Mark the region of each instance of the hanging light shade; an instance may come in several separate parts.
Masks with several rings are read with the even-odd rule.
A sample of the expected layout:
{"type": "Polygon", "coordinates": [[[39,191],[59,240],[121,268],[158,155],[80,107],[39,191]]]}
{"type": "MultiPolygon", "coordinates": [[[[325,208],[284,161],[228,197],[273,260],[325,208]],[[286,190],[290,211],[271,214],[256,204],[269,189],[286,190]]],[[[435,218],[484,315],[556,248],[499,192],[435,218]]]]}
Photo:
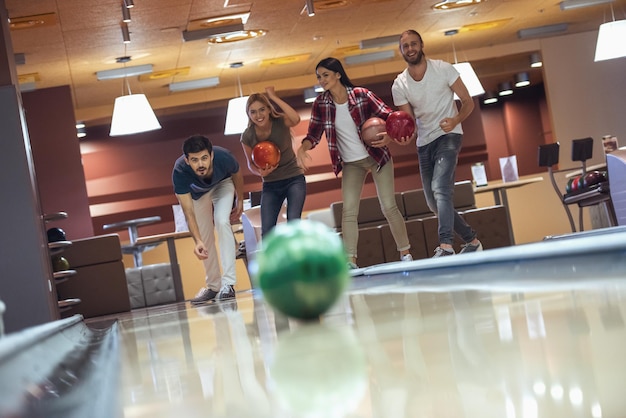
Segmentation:
{"type": "Polygon", "coordinates": [[[224,135],[229,135],[240,134],[245,130],[248,125],[248,118],[246,112],[246,104],[249,96],[242,97],[237,97],[229,100],[227,111],[224,133],[224,135]]]}
{"type": "Polygon", "coordinates": [[[626,42],[624,41],[626,38],[626,19],[604,23],[600,25],[597,42],[594,62],[618,58],[626,56],[626,42]]]}
{"type": "Polygon", "coordinates": [[[520,88],[520,87],[524,87],[530,85],[530,80],[528,72],[520,72],[522,73],[517,73],[515,77],[515,87],[520,88]]]}
{"type": "Polygon", "coordinates": [[[316,91],[315,87],[311,87],[313,88],[308,88],[304,90],[304,102],[307,103],[313,103],[317,97],[319,93],[316,91]]]}
{"type": "MultiPolygon", "coordinates": [[[[481,83],[469,62],[463,62],[461,63],[457,63],[452,65],[456,68],[460,75],[461,79],[467,88],[471,97],[481,95],[485,93],[485,91],[481,83]]],[[[455,93],[455,99],[459,100],[458,98],[455,93]]]]}
{"type": "Polygon", "coordinates": [[[115,100],[110,132],[110,136],[119,136],[132,134],[160,129],[161,127],[145,95],[143,94],[132,94],[118,97],[115,100]]]}
{"type": "Polygon", "coordinates": [[[498,96],[495,92],[491,91],[488,92],[487,91],[483,99],[483,103],[487,105],[497,103],[498,101],[498,96]]]}
{"type": "MultiPolygon", "coordinates": [[[[458,64],[456,50],[453,42],[452,44],[454,60],[453,65],[458,72],[471,97],[484,94],[485,91],[473,68],[469,62],[462,62],[458,64]]],[[[456,28],[445,32],[445,36],[454,36],[459,32],[456,28]]],[[[459,99],[455,92],[454,97],[455,101],[459,99]]],[[[457,3],[455,2],[441,2],[444,3],[457,3]]]]}
{"type": "Polygon", "coordinates": [[[499,84],[499,96],[507,96],[513,94],[513,90],[510,82],[504,82],[499,84]]]}
{"type": "Polygon", "coordinates": [[[541,55],[538,53],[532,53],[530,56],[530,64],[531,68],[538,68],[542,67],[543,64],[541,55]]]}

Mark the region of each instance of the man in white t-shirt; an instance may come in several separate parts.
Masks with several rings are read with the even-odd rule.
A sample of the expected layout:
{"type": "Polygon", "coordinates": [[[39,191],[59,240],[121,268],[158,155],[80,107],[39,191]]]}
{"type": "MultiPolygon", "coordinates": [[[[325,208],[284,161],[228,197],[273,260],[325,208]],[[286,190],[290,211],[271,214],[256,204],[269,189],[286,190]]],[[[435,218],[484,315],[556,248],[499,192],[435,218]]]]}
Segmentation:
{"type": "Polygon", "coordinates": [[[413,30],[406,30],[400,37],[400,51],[408,67],[396,77],[392,87],[393,102],[399,109],[415,116],[417,127],[417,143],[421,178],[426,199],[430,208],[438,217],[439,246],[435,250],[434,258],[455,254],[453,246],[455,231],[465,242],[460,251],[462,253],[481,251],[482,247],[476,233],[454,209],[453,198],[456,166],[462,142],[462,132],[461,122],[467,118],[474,108],[474,103],[456,69],[449,63],[439,60],[426,59],[423,49],[423,41],[419,33],[413,30]],[[458,110],[454,98],[455,92],[462,104],[458,110]]]}

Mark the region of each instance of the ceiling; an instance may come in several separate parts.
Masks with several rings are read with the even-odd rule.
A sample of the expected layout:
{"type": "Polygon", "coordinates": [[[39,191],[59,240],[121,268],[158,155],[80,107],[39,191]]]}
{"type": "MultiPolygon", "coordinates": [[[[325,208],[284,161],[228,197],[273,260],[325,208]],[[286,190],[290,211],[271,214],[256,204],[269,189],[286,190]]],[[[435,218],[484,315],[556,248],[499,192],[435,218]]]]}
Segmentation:
{"type": "MultiPolygon", "coordinates": [[[[263,90],[265,86],[274,85],[281,96],[298,95],[315,84],[315,66],[323,57],[334,56],[344,61],[348,74],[359,85],[390,80],[405,67],[395,43],[375,48],[361,49],[360,42],[371,38],[394,36],[409,28],[417,29],[424,38],[426,52],[429,56],[454,62],[454,49],[458,62],[470,60],[486,89],[493,89],[497,82],[511,80],[516,72],[529,69],[529,53],[540,48],[540,37],[519,38],[518,31],[547,25],[566,24],[564,31],[549,36],[596,30],[601,23],[611,19],[611,7],[607,3],[562,12],[558,0],[484,0],[480,4],[443,11],[432,9],[435,0],[314,0],[315,16],[309,17],[303,0],[134,0],[129,28],[131,42],[124,45],[121,27],[123,0],[5,0],[12,27],[11,34],[14,52],[23,55],[24,63],[16,66],[22,87],[34,86],[38,89],[64,85],[71,86],[77,120],[83,120],[90,124],[110,123],[114,99],[125,91],[123,79],[98,80],[95,72],[152,63],[153,74],[127,78],[132,93],[145,93],[158,116],[174,115],[184,110],[223,105],[227,99],[239,95],[238,78],[244,95],[263,90]],[[248,30],[267,30],[266,36],[230,43],[212,44],[203,39],[184,41],[183,31],[215,29],[202,21],[209,18],[250,12],[244,28],[248,30]],[[169,83],[219,76],[219,86],[184,92],[169,92],[169,83]],[[346,57],[382,51],[394,52],[393,57],[366,64],[346,64],[346,57]],[[116,58],[130,55],[131,62],[119,63],[116,58]],[[229,64],[242,61],[243,67],[234,70],[229,64]],[[446,37],[445,32],[454,29],[460,31],[455,35],[446,37]]],[[[611,3],[616,14],[624,15],[626,0],[615,0],[611,3]]],[[[531,72],[531,82],[541,81],[541,69],[531,72]]],[[[227,24],[239,23],[230,19],[227,24]]]]}

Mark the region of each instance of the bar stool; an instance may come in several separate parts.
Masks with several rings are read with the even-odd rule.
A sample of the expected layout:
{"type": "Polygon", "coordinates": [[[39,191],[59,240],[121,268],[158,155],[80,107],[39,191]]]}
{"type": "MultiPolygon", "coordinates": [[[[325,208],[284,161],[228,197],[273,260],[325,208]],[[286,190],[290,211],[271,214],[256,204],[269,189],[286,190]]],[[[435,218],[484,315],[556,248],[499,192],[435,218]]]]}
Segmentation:
{"type": "Polygon", "coordinates": [[[111,230],[127,228],[128,230],[130,244],[127,246],[123,246],[122,250],[126,253],[132,253],[136,267],[142,267],[143,264],[142,259],[142,252],[153,249],[161,243],[142,245],[136,245],[138,237],[138,226],[154,223],[161,221],[161,217],[158,216],[148,217],[130,220],[109,224],[103,225],[103,230],[111,230]]]}

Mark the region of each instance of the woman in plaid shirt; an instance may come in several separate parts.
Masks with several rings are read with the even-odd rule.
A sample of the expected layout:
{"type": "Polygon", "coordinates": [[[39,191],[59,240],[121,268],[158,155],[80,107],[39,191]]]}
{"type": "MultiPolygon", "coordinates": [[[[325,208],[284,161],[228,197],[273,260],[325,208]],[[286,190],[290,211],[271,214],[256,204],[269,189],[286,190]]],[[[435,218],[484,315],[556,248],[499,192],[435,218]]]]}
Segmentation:
{"type": "Polygon", "coordinates": [[[376,188],[379,201],[383,212],[388,222],[402,261],[411,261],[410,246],[404,220],[396,204],[395,195],[393,162],[389,150],[385,145],[386,134],[369,146],[365,144],[361,138],[361,127],[366,120],[372,117],[386,119],[393,110],[368,89],[354,86],[347,75],[339,59],[328,57],[319,62],[315,68],[318,81],[325,91],[317,97],[312,106],[312,111],[307,135],[303,140],[297,152],[298,163],[304,169],[308,169],[309,151],[318,145],[324,132],[327,140],[332,164],[335,176],[342,172],[342,198],[343,202],[342,223],[342,233],[350,267],[356,269],[358,234],[358,225],[357,221],[361,194],[366,175],[371,172],[376,188]]]}

